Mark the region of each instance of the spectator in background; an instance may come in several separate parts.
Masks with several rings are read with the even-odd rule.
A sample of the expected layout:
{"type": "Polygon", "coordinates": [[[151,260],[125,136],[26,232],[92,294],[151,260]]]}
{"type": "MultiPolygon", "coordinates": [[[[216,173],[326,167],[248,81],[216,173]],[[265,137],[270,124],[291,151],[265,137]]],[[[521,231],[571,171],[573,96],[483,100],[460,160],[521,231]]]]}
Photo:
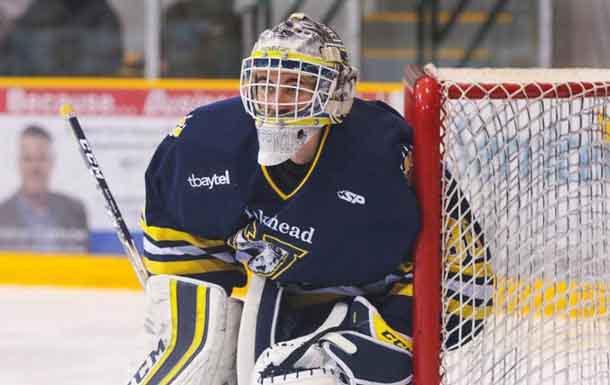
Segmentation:
{"type": "Polygon", "coordinates": [[[120,68],[122,59],[122,51],[121,28],[118,17],[106,0],[35,0],[15,22],[12,30],[8,32],[0,45],[0,51],[3,57],[0,69],[2,74],[27,76],[32,75],[55,75],[72,76],[115,75],[120,68]]]}
{"type": "Polygon", "coordinates": [[[14,28],[14,24],[17,19],[23,14],[28,7],[32,0],[12,0],[8,1],[0,2],[0,46],[6,35],[10,31],[14,28]]]}
{"type": "Polygon", "coordinates": [[[19,139],[18,167],[22,184],[15,193],[0,205],[0,250],[26,250],[52,252],[88,252],[89,234],[86,213],[82,203],[65,195],[49,191],[49,181],[53,163],[52,140],[50,134],[40,126],[28,126],[22,133],[19,139]]]}
{"type": "Polygon", "coordinates": [[[240,72],[241,56],[241,24],[240,17],[233,12],[233,0],[181,0],[166,9],[162,35],[162,42],[164,61],[164,75],[175,77],[210,77],[217,78],[224,77],[229,78],[240,72]]]}

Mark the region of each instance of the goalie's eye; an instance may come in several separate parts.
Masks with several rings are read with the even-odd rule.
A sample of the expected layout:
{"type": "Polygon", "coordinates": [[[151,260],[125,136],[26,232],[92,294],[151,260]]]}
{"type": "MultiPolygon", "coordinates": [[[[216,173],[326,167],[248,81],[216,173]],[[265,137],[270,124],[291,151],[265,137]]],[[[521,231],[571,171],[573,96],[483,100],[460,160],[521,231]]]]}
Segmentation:
{"type": "Polygon", "coordinates": [[[284,86],[296,88],[298,85],[302,88],[311,89],[315,84],[315,80],[310,76],[301,76],[299,80],[298,74],[289,73],[285,74],[281,73],[278,79],[277,75],[277,70],[269,73],[268,77],[266,72],[261,73],[254,76],[253,82],[258,85],[266,85],[273,86],[278,84],[278,81],[280,86],[284,86]]]}

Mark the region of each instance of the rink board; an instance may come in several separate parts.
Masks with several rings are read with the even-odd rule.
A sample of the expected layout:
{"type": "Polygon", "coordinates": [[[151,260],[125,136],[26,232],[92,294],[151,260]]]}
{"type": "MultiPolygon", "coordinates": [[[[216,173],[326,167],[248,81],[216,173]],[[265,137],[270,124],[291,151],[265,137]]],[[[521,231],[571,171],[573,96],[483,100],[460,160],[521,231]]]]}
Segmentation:
{"type": "Polygon", "coordinates": [[[140,289],[140,285],[128,260],[122,256],[114,255],[75,255],[16,253],[0,253],[0,285],[18,285],[84,288],[107,288],[140,289]]]}

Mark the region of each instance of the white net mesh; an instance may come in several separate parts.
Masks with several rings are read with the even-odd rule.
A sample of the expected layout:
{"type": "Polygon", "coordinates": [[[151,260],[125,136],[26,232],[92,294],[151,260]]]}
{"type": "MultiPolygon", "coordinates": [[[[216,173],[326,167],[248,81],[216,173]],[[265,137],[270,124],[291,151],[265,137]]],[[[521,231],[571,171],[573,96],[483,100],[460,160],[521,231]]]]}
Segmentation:
{"type": "MultiPolygon", "coordinates": [[[[442,374],[444,384],[579,384],[610,385],[610,91],[610,71],[591,74],[596,84],[578,83],[579,78],[571,78],[571,87],[543,79],[545,86],[513,82],[511,86],[499,84],[490,89],[490,79],[480,80],[488,84],[464,83],[464,72],[453,82],[448,75],[441,83],[442,94],[443,155],[445,171],[443,206],[444,219],[443,326],[444,345],[454,345],[442,352],[442,374]],[[535,97],[524,97],[533,88],[535,97]],[[508,97],[495,99],[499,91],[508,97]]],[[[545,71],[545,77],[553,79],[553,71],[545,71]]]]}

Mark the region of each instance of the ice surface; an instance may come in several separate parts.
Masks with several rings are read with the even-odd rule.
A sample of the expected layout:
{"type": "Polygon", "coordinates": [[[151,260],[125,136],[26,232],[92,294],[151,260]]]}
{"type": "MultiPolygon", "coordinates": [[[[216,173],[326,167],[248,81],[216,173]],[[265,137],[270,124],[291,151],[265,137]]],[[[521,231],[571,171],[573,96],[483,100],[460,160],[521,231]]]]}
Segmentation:
{"type": "Polygon", "coordinates": [[[0,286],[0,385],[94,385],[127,384],[130,377],[130,370],[143,356],[144,330],[143,326],[145,301],[143,291],[43,288],[0,286]]]}

